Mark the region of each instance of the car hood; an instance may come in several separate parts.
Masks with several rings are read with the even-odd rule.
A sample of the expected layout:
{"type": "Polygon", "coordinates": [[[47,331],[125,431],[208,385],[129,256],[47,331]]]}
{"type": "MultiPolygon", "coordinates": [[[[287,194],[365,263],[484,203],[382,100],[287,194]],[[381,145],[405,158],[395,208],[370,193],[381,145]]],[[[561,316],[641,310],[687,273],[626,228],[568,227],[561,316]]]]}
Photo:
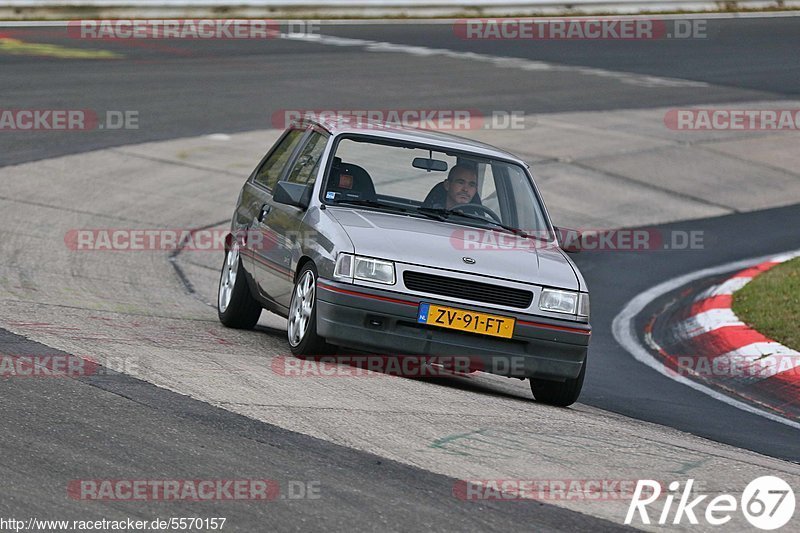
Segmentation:
{"type": "Polygon", "coordinates": [[[572,264],[557,247],[518,237],[504,231],[487,230],[440,221],[360,209],[337,207],[329,211],[342,226],[353,243],[357,254],[405,263],[465,272],[526,283],[575,290],[579,290],[580,284],[572,264]],[[474,265],[464,262],[465,257],[473,259],[474,265]]]}

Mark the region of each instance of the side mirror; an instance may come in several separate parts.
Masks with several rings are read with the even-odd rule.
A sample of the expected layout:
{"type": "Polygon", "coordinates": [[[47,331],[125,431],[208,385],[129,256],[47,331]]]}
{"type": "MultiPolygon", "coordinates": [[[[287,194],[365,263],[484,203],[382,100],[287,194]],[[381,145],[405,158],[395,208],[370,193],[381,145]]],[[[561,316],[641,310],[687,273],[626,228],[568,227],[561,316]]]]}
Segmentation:
{"type": "Polygon", "coordinates": [[[556,237],[560,248],[568,253],[577,253],[581,252],[582,235],[579,230],[559,227],[555,227],[556,237]]]}
{"type": "Polygon", "coordinates": [[[294,206],[302,209],[306,209],[310,203],[310,195],[309,191],[313,188],[313,185],[301,184],[284,181],[280,181],[275,185],[273,193],[273,202],[294,206]]]}

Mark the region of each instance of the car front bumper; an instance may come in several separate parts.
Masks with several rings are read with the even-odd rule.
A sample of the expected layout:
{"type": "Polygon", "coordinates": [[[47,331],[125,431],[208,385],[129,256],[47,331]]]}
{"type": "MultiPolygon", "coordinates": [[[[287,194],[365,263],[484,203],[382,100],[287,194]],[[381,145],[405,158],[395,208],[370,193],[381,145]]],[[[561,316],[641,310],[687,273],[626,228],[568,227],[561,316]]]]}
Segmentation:
{"type": "Polygon", "coordinates": [[[577,377],[586,358],[591,331],[590,324],[565,320],[558,320],[487,308],[452,303],[440,298],[414,296],[320,279],[317,284],[317,333],[332,343],[380,354],[467,357],[479,363],[473,367],[499,375],[523,378],[528,377],[559,380],[577,377]],[[421,301],[476,311],[515,317],[516,323],[513,338],[507,339],[463,332],[417,323],[418,306],[421,301]]]}

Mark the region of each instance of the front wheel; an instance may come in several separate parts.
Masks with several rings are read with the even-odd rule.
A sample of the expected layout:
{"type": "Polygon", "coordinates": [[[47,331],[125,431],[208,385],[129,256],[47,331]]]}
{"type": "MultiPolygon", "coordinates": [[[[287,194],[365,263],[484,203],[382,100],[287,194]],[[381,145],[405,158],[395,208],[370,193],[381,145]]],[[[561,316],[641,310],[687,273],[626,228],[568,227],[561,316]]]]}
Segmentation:
{"type": "Polygon", "coordinates": [[[568,379],[562,382],[531,378],[530,383],[531,388],[534,398],[538,401],[555,406],[566,407],[576,402],[580,394],[585,376],[587,361],[584,361],[579,374],[576,378],[568,379]]]}
{"type": "Polygon", "coordinates": [[[262,310],[261,306],[252,296],[246,281],[240,259],[238,242],[233,242],[230,248],[226,253],[219,281],[217,306],[219,319],[222,324],[228,327],[240,329],[252,329],[258,321],[262,310]]]}
{"type": "Polygon", "coordinates": [[[295,355],[318,355],[332,352],[334,347],[326,343],[324,339],[317,334],[317,307],[316,292],[317,272],[313,263],[307,263],[299,274],[293,290],[290,302],[287,329],[287,334],[291,352],[295,355]]]}

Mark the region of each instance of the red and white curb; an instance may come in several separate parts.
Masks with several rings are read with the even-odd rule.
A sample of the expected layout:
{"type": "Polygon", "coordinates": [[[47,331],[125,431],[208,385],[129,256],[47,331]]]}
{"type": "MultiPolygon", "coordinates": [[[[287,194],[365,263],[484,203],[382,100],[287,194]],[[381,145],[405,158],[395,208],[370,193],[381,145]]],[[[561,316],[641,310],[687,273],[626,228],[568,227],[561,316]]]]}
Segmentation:
{"type": "Polygon", "coordinates": [[[694,301],[686,319],[676,325],[678,337],[714,349],[711,363],[717,368],[738,368],[743,371],[738,379],[743,386],[758,382],[777,390],[800,391],[800,353],[774,341],[744,324],[731,309],[733,294],[756,276],[785,261],[800,256],[800,250],[791,252],[739,261],[695,272],[667,281],[636,296],[614,319],[612,329],[615,339],[638,360],[672,379],[738,408],[799,429],[800,423],[758,408],[684,375],[664,365],[664,361],[641,343],[634,324],[635,317],[652,301],[693,281],[732,271],[740,270],[723,282],[700,293],[694,301]]]}
{"type": "Polygon", "coordinates": [[[800,255],[796,253],[777,256],[738,272],[722,283],[711,287],[699,294],[691,307],[688,318],[676,325],[677,337],[692,341],[699,346],[708,347],[707,356],[713,359],[713,368],[736,369],[741,382],[751,384],[756,381],[773,378],[777,390],[793,383],[800,392],[800,353],[768,338],[739,319],[731,308],[734,293],[742,288],[754,278],[781,263],[800,255]]]}

